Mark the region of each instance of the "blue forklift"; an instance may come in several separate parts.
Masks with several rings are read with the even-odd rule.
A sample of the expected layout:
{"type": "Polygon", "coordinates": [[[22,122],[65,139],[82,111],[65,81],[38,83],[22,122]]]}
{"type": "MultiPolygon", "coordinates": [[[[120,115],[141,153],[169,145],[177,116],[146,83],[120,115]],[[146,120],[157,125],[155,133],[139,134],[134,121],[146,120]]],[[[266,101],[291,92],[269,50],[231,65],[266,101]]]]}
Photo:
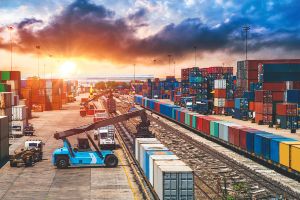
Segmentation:
{"type": "Polygon", "coordinates": [[[149,130],[150,122],[147,118],[147,115],[144,109],[143,110],[139,110],[109,118],[104,120],[89,124],[76,128],[68,130],[62,132],[58,132],[54,134],[54,138],[58,140],[63,140],[63,147],[56,149],[53,153],[52,157],[52,161],[53,165],[60,169],[64,169],[70,166],[74,166],[78,167],[83,166],[95,166],[116,167],[118,164],[118,159],[112,150],[102,150],[98,147],[93,139],[87,132],[88,131],[95,130],[99,128],[118,123],[138,116],[141,118],[141,122],[137,126],[137,133],[136,137],[154,137],[149,130]],[[66,138],[86,132],[87,137],[82,137],[78,138],[78,143],[77,147],[72,147],[68,139],[66,138]],[[90,146],[90,142],[94,148],[94,151],[90,146]]]}

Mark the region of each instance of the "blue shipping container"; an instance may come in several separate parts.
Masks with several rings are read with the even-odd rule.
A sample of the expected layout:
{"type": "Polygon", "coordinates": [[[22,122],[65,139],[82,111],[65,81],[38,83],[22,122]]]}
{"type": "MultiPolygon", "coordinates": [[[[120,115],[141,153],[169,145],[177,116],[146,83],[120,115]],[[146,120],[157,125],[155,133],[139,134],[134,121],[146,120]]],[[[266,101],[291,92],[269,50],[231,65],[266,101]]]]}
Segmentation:
{"type": "Polygon", "coordinates": [[[270,159],[274,162],[279,163],[279,148],[280,142],[287,141],[297,141],[297,140],[290,138],[271,138],[270,143],[270,159]]]}
{"type": "Polygon", "coordinates": [[[145,166],[145,170],[144,172],[146,176],[148,179],[149,181],[150,176],[149,178],[150,173],[149,175],[150,163],[150,156],[153,155],[174,155],[171,151],[167,150],[158,150],[160,151],[154,150],[150,150],[145,152],[145,158],[144,156],[145,160],[144,162],[145,166]]]}

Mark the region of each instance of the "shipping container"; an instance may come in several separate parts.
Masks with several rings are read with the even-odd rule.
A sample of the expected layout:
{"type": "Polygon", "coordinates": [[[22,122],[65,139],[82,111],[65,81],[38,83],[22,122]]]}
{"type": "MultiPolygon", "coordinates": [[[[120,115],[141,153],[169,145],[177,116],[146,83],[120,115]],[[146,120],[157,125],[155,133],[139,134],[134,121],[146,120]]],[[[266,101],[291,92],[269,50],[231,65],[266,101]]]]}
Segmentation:
{"type": "Polygon", "coordinates": [[[149,181],[150,165],[150,156],[153,155],[173,155],[173,154],[170,150],[169,152],[166,147],[158,150],[146,150],[145,152],[144,159],[143,163],[144,161],[144,168],[142,168],[144,172],[144,173],[148,179],[149,181]]]}
{"type": "Polygon", "coordinates": [[[24,105],[20,105],[18,106],[13,106],[12,109],[12,120],[15,121],[20,121],[25,120],[27,115],[26,112],[26,106],[24,105]]]}
{"type": "Polygon", "coordinates": [[[290,160],[290,168],[292,168],[292,169],[297,171],[300,172],[300,145],[293,145],[292,147],[291,145],[290,160]]]}
{"type": "Polygon", "coordinates": [[[290,168],[291,164],[290,162],[291,160],[290,161],[291,156],[290,154],[291,150],[291,146],[296,145],[300,145],[300,142],[298,141],[288,141],[286,142],[281,142],[279,148],[280,149],[279,154],[279,162],[280,164],[289,168],[290,168]]]}
{"type": "Polygon", "coordinates": [[[11,108],[12,106],[12,92],[0,92],[0,109],[7,108],[11,108]]]}
{"type": "MultiPolygon", "coordinates": [[[[149,180],[152,186],[154,186],[154,182],[153,178],[154,172],[154,163],[155,161],[166,160],[179,160],[179,158],[175,155],[151,155],[149,159],[149,180]]],[[[166,152],[168,152],[167,150],[166,152]]]]}
{"type": "Polygon", "coordinates": [[[27,124],[26,125],[26,120],[24,119],[25,120],[12,121],[11,124],[11,134],[14,135],[23,135],[24,133],[24,129],[27,124]]]}
{"type": "Polygon", "coordinates": [[[293,141],[297,141],[297,140],[290,138],[271,138],[270,145],[270,159],[274,162],[279,163],[280,158],[279,160],[280,143],[283,142],[293,141]]]}
{"type": "Polygon", "coordinates": [[[139,152],[139,146],[142,144],[160,144],[160,140],[159,142],[156,138],[136,138],[135,140],[135,144],[134,148],[135,152],[135,156],[136,160],[139,160],[140,155],[139,152]]]}
{"type": "Polygon", "coordinates": [[[154,172],[154,188],[158,196],[161,200],[166,199],[172,199],[176,200],[185,199],[194,199],[194,184],[193,171],[190,167],[186,166],[159,166],[157,171],[156,169],[154,172]]]}
{"type": "Polygon", "coordinates": [[[217,89],[226,89],[226,79],[221,79],[217,80],[214,80],[214,88],[217,89]]]}
{"type": "Polygon", "coordinates": [[[158,151],[166,151],[170,150],[163,145],[163,144],[140,144],[139,147],[139,158],[138,160],[142,169],[145,171],[146,167],[146,158],[147,160],[146,152],[149,151],[153,150],[158,151]]]}
{"type": "Polygon", "coordinates": [[[254,148],[254,152],[256,155],[257,156],[261,156],[265,159],[269,160],[270,158],[270,145],[271,139],[283,138],[283,137],[279,135],[267,134],[256,134],[254,138],[254,144],[255,142],[254,148]]]}

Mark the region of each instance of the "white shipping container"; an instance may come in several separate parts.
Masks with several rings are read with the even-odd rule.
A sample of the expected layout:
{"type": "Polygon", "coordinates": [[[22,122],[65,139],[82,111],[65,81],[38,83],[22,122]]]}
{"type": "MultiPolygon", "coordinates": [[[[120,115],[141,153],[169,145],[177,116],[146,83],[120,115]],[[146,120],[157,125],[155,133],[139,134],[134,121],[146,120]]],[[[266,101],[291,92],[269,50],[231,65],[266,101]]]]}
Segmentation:
{"type": "Polygon", "coordinates": [[[230,126],[242,126],[240,125],[229,122],[222,122],[220,123],[219,124],[219,138],[223,140],[228,142],[229,140],[229,135],[228,131],[229,133],[228,128],[230,126]]]}
{"type": "Polygon", "coordinates": [[[9,121],[12,121],[12,108],[11,107],[9,108],[0,108],[0,116],[7,116],[9,121]]]}
{"type": "MultiPolygon", "coordinates": [[[[174,160],[175,159],[171,160],[158,160],[154,161],[153,168],[154,174],[158,169],[158,167],[163,165],[166,166],[187,166],[184,162],[178,159],[179,160],[174,160]]],[[[156,177],[153,177],[154,186],[153,184],[154,188],[155,187],[155,183],[157,183],[156,177]]]]}
{"type": "Polygon", "coordinates": [[[151,155],[149,161],[149,180],[152,186],[154,185],[154,176],[153,178],[154,172],[154,163],[155,161],[166,160],[179,160],[179,158],[175,155],[151,155]]]}
{"type": "Polygon", "coordinates": [[[145,143],[145,144],[150,143],[161,143],[155,138],[136,138],[135,141],[135,157],[137,161],[139,158],[139,145],[145,143]]]}
{"type": "Polygon", "coordinates": [[[153,150],[159,150],[157,151],[166,150],[170,150],[162,144],[158,143],[159,144],[140,144],[139,153],[139,157],[138,161],[139,161],[141,167],[144,171],[145,173],[145,167],[146,169],[145,165],[146,161],[145,162],[146,156],[146,151],[153,150]]]}
{"type": "Polygon", "coordinates": [[[225,107],[225,98],[214,98],[214,106],[217,107],[225,107]]]}
{"type": "Polygon", "coordinates": [[[18,106],[13,106],[12,109],[12,120],[14,121],[21,120],[25,120],[27,115],[26,112],[26,106],[24,105],[20,105],[18,106]]]}
{"type": "Polygon", "coordinates": [[[1,110],[3,108],[11,108],[12,106],[12,92],[0,92],[0,106],[1,110]]]}
{"type": "Polygon", "coordinates": [[[8,117],[6,116],[0,116],[0,140],[7,138],[8,138],[9,134],[9,128],[8,117]]]}
{"type": "Polygon", "coordinates": [[[219,80],[214,80],[214,89],[226,89],[226,79],[217,79],[219,80]]]}
{"type": "Polygon", "coordinates": [[[186,166],[176,166],[160,165],[162,166],[158,166],[158,169],[154,171],[155,182],[154,183],[154,188],[160,200],[167,199],[194,199],[194,185],[193,170],[189,167],[185,165],[186,166]]]}
{"type": "Polygon", "coordinates": [[[11,124],[11,129],[12,135],[23,135],[24,131],[24,127],[26,126],[26,121],[24,120],[22,121],[12,121],[11,124]]]}

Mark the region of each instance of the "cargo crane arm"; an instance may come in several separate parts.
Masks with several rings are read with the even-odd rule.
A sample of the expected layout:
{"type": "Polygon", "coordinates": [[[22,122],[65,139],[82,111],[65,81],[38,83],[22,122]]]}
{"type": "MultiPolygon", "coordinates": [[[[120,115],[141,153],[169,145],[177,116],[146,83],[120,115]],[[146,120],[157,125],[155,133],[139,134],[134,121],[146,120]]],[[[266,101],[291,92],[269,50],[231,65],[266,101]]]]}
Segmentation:
{"type": "Polygon", "coordinates": [[[147,115],[144,109],[143,110],[139,110],[120,115],[113,117],[97,122],[89,124],[75,128],[67,130],[62,132],[58,132],[54,134],[54,138],[58,140],[61,139],[65,139],[68,137],[75,135],[102,127],[128,120],[132,118],[140,116],[141,120],[141,122],[137,127],[137,137],[141,136],[142,137],[144,136],[149,137],[151,134],[149,130],[150,122],[147,118],[147,115]]]}

